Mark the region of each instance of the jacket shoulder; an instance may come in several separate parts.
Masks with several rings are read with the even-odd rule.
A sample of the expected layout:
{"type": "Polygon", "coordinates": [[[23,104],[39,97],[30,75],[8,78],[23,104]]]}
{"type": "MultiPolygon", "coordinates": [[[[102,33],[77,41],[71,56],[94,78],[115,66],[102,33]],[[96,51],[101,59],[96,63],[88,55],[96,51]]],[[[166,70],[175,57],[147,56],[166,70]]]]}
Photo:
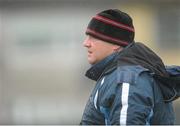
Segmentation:
{"type": "Polygon", "coordinates": [[[117,83],[130,83],[128,84],[136,83],[138,77],[143,73],[149,73],[149,70],[141,66],[137,65],[135,66],[121,66],[117,67],[117,83]]]}

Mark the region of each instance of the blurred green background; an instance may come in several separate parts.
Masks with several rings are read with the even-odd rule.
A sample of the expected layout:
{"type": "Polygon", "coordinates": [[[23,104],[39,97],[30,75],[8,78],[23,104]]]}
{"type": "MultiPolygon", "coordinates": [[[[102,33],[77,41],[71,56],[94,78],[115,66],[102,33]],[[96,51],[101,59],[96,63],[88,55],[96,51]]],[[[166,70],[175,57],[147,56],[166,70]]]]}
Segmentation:
{"type": "MultiPolygon", "coordinates": [[[[85,37],[84,33],[89,22],[92,16],[103,10],[111,8],[117,8],[130,14],[133,18],[136,34],[135,40],[144,43],[154,50],[163,60],[166,65],[180,65],[180,0],[91,0],[46,0],[42,1],[30,0],[5,0],[0,2],[0,124],[79,124],[86,102],[95,83],[84,76],[85,72],[90,66],[87,61],[86,54],[86,49],[83,48],[82,43],[85,37]]],[[[174,102],[176,117],[176,124],[180,124],[180,99],[174,102]]]]}

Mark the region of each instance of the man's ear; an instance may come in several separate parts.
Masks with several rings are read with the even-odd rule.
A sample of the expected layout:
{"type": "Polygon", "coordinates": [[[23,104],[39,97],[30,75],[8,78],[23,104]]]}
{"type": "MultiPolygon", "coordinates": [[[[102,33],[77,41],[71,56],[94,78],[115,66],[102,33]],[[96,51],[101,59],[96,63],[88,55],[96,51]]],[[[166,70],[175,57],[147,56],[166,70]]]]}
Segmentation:
{"type": "Polygon", "coordinates": [[[114,45],[113,48],[114,52],[118,52],[122,50],[124,48],[118,45],[114,45]]]}

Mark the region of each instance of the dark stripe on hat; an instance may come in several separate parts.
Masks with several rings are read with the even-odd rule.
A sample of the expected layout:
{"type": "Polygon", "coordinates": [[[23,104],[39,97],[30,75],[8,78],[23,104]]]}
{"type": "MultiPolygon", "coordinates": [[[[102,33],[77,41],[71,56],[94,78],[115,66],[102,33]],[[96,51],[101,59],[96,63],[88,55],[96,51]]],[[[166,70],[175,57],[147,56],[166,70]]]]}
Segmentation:
{"type": "Polygon", "coordinates": [[[120,40],[116,38],[114,38],[112,37],[99,32],[100,31],[90,29],[89,27],[86,31],[86,34],[88,34],[103,40],[109,42],[119,45],[123,46],[127,46],[129,43],[125,41],[120,40]]]}
{"type": "Polygon", "coordinates": [[[134,28],[131,27],[122,23],[118,22],[112,20],[99,15],[94,16],[96,17],[92,17],[95,19],[101,21],[105,23],[110,24],[117,27],[124,29],[129,31],[134,32],[134,28]]]}

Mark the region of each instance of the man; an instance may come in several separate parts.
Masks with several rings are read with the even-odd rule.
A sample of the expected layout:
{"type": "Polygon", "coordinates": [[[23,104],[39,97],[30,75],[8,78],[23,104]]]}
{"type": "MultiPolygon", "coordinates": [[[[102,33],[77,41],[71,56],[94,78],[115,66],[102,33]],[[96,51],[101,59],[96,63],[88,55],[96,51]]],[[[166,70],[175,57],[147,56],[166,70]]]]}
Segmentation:
{"type": "Polygon", "coordinates": [[[87,37],[82,45],[88,49],[88,60],[92,67],[86,72],[86,76],[91,79],[97,81],[97,83],[89,99],[85,108],[81,122],[82,125],[117,125],[156,124],[174,124],[174,114],[172,105],[172,101],[179,97],[180,93],[180,67],[165,67],[161,59],[151,50],[143,44],[141,43],[134,42],[134,35],[135,31],[133,25],[131,17],[127,14],[117,9],[110,9],[101,12],[94,16],[90,22],[86,31],[87,37]]]}

